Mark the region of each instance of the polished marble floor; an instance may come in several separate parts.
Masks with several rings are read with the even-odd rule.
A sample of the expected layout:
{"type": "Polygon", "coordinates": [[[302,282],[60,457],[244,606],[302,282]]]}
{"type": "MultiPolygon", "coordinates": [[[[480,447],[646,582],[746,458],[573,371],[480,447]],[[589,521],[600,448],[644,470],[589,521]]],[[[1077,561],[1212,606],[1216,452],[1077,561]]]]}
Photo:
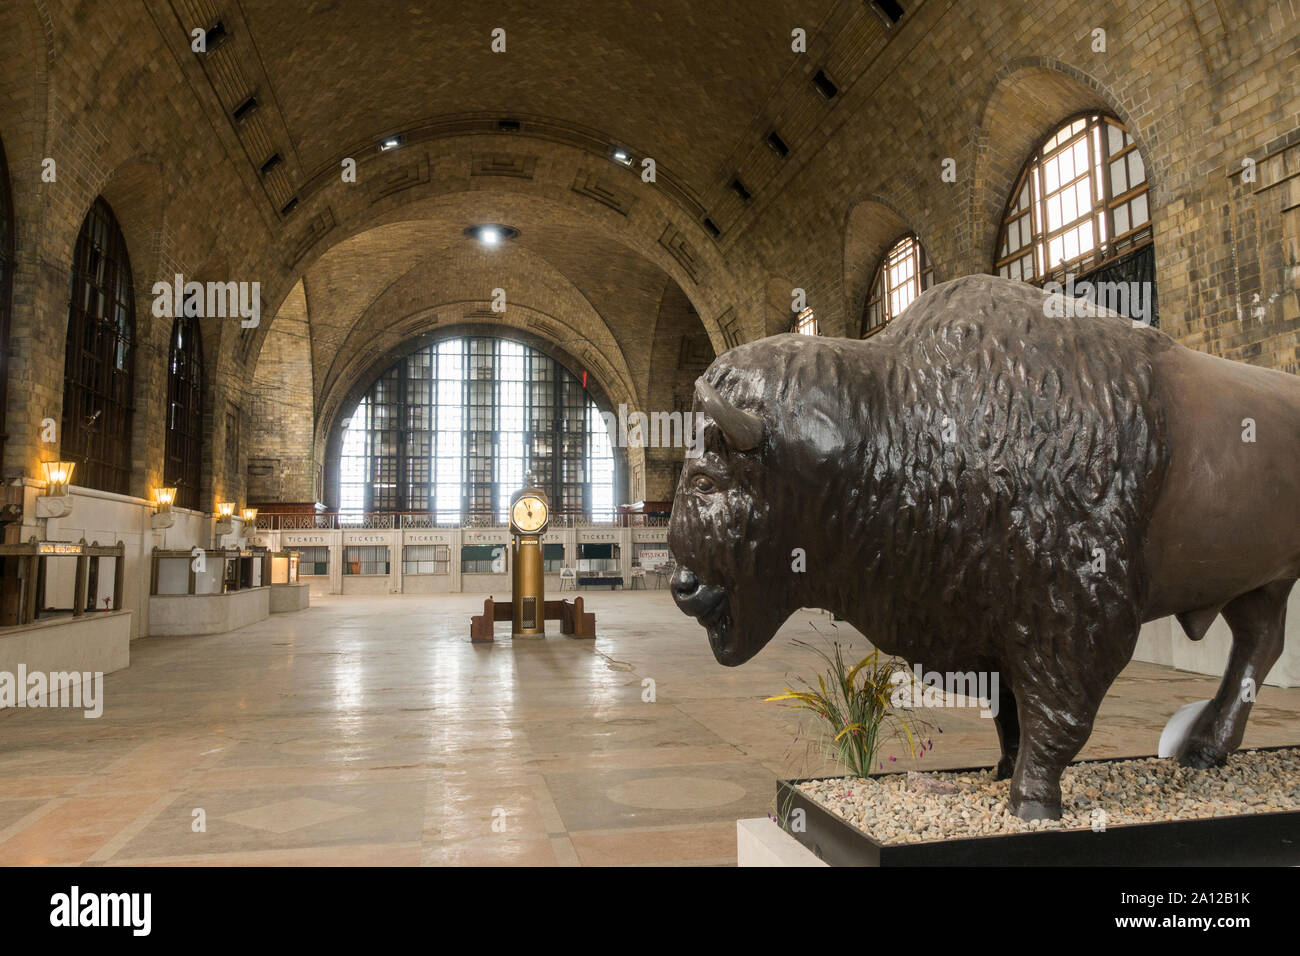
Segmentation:
{"type": "MultiPolygon", "coordinates": [[[[813,612],[797,614],[762,654],[738,670],[714,663],[702,631],[682,616],[664,591],[584,593],[599,626],[595,643],[564,638],[471,645],[467,617],[481,609],[482,595],[315,598],[313,607],[220,636],[146,639],[133,644],[131,668],[105,677],[103,717],[92,720],[70,710],[0,711],[0,864],[577,865],[735,863],[735,819],[763,815],[773,808],[775,778],[825,773],[793,711],[763,700],[796,674],[814,675],[809,653],[790,640],[865,642],[852,629],[813,612]]],[[[1166,719],[1183,703],[1212,696],[1215,680],[1148,664],[1132,664],[1108,696],[1085,756],[1150,754],[1166,719]]],[[[920,764],[951,767],[989,764],[997,757],[993,723],[964,708],[936,712],[935,748],[920,764]]],[[[1300,742],[1300,690],[1262,689],[1245,743],[1267,745],[1300,742]]]]}

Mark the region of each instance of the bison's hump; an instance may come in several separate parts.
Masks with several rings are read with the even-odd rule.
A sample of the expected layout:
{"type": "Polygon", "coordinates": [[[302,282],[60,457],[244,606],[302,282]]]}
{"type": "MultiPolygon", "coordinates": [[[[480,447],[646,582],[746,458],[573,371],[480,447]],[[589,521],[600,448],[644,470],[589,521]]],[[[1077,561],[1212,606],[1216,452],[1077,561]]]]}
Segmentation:
{"type": "Polygon", "coordinates": [[[1059,328],[1062,324],[1083,322],[1121,336],[1138,334],[1128,318],[1099,306],[1086,299],[1067,299],[1059,293],[1049,292],[1024,282],[990,275],[968,275],[939,284],[921,294],[904,313],[880,334],[888,340],[921,333],[928,326],[937,326],[964,321],[973,321],[988,333],[1041,331],[1059,328]]]}

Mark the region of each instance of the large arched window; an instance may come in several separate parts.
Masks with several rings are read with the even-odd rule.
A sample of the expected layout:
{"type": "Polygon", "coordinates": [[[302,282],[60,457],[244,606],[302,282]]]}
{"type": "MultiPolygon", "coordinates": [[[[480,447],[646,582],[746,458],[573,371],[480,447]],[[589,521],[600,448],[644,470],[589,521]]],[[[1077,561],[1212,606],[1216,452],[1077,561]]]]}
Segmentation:
{"type": "MultiPolygon", "coordinates": [[[[1030,156],[1012,192],[997,240],[996,274],[1039,284],[1049,281],[1148,283],[1151,321],[1154,325],[1154,256],[1146,169],[1134,139],[1117,120],[1097,112],[1071,119],[1054,132],[1030,156]]],[[[1135,310],[1120,308],[1133,316],[1135,310]]]]}
{"type": "Polygon", "coordinates": [[[14,243],[14,217],[6,159],[2,143],[0,143],[0,460],[2,460],[6,434],[7,386],[9,367],[9,344],[11,317],[12,283],[15,256],[14,243]]]}
{"type": "Polygon", "coordinates": [[[132,274],[123,236],[109,205],[99,197],[85,218],[75,247],[70,286],[61,441],[61,457],[77,464],[75,479],[78,485],[123,494],[128,493],[131,467],[131,432],[133,385],[134,294],[132,274]]]}
{"type": "Polygon", "coordinates": [[[933,284],[933,270],[923,246],[914,234],[908,234],[895,241],[881,258],[876,268],[863,316],[863,338],[875,333],[903,312],[919,295],[933,284]]]}
{"type": "Polygon", "coordinates": [[[380,376],[359,403],[345,429],[338,473],[341,513],[433,511],[439,524],[457,524],[469,518],[505,519],[510,495],[522,486],[529,470],[536,484],[546,489],[557,512],[581,513],[596,519],[612,519],[615,506],[614,457],[605,423],[580,381],[552,358],[526,345],[501,338],[475,336],[448,339],[404,357],[380,376]]]}
{"type": "Polygon", "coordinates": [[[199,320],[189,316],[179,316],[174,321],[170,349],[164,483],[177,488],[175,503],[180,507],[199,508],[203,412],[203,360],[199,320]]]}

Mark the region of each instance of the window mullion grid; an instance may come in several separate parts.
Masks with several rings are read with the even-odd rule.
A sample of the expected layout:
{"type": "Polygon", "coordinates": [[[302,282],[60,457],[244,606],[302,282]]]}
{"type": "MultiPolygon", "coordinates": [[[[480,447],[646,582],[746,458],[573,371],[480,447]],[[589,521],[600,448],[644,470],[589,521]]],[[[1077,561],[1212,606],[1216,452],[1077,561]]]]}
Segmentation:
{"type": "Polygon", "coordinates": [[[1087,134],[1089,169],[1090,174],[1098,177],[1099,182],[1090,184],[1089,192],[1090,214],[1094,237],[1094,249],[1093,258],[1094,264],[1105,259],[1105,253],[1103,246],[1103,232],[1108,234],[1111,230],[1102,228],[1101,217],[1107,216],[1108,177],[1101,153],[1106,136],[1104,125],[1098,126],[1100,120],[1098,116],[1090,116],[1085,130],[1087,134]],[[1099,187],[1101,192],[1100,199],[1098,195],[1099,187]]]}
{"type": "Polygon", "coordinates": [[[409,419],[410,410],[408,382],[409,378],[409,361],[403,359],[399,364],[396,394],[398,400],[392,416],[395,426],[395,443],[394,482],[395,492],[391,504],[394,511],[401,512],[410,511],[408,451],[410,434],[409,419]]]}
{"type": "Polygon", "coordinates": [[[1034,210],[1032,229],[1035,245],[1037,278],[1045,279],[1050,273],[1050,263],[1048,259],[1046,208],[1047,201],[1043,171],[1043,158],[1041,150],[1033,166],[1033,182],[1031,192],[1031,203],[1034,210]]]}
{"type": "Polygon", "coordinates": [[[367,402],[364,420],[364,440],[363,445],[364,457],[363,461],[364,469],[362,473],[366,482],[363,491],[363,513],[374,513],[374,492],[377,482],[377,470],[375,448],[377,433],[375,426],[375,410],[377,406],[378,391],[375,387],[371,392],[371,400],[367,402]]]}
{"type": "Polygon", "coordinates": [[[470,385],[472,377],[470,363],[470,338],[466,337],[461,340],[461,390],[462,394],[461,413],[461,448],[462,466],[460,486],[461,490],[461,517],[462,523],[469,514],[471,505],[472,473],[470,467],[472,412],[470,401],[471,393],[470,385]]]}
{"type": "Polygon", "coordinates": [[[564,509],[564,501],[562,493],[563,457],[563,426],[562,377],[557,368],[550,383],[551,403],[550,432],[551,436],[551,497],[554,506],[564,509]]]}

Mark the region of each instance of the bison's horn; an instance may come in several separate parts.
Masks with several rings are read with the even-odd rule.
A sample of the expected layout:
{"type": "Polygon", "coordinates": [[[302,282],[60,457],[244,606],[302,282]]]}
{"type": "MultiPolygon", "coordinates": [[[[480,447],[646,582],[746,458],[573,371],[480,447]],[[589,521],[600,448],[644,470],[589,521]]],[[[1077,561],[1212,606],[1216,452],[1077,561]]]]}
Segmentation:
{"type": "Polygon", "coordinates": [[[717,390],[702,378],[697,380],[697,393],[702,410],[717,424],[728,444],[739,451],[751,451],[761,443],[764,432],[764,422],[758,414],[740,409],[722,397],[717,390]]]}

